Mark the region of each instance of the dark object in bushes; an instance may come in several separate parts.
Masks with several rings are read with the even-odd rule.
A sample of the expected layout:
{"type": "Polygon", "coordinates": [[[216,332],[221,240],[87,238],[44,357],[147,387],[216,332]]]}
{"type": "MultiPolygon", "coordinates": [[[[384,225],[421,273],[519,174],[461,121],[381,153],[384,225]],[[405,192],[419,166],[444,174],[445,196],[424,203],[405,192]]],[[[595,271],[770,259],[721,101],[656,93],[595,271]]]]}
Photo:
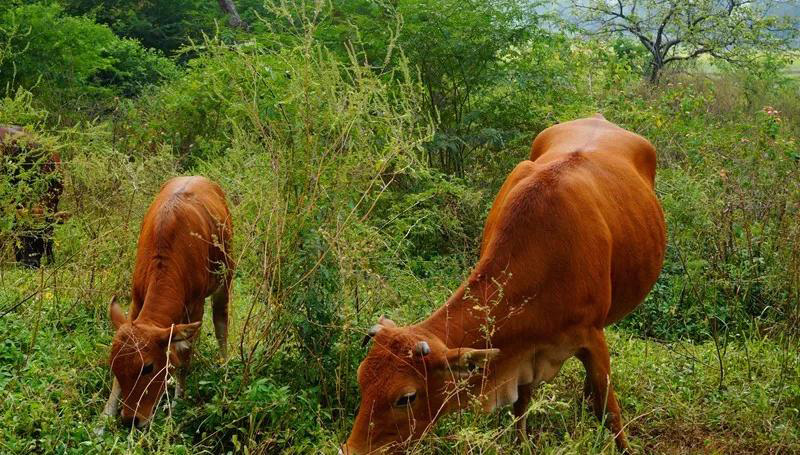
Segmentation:
{"type": "Polygon", "coordinates": [[[15,258],[18,263],[28,267],[39,267],[43,256],[53,262],[53,225],[66,219],[66,214],[58,212],[58,205],[63,186],[60,156],[56,153],[47,152],[38,144],[33,141],[30,135],[21,128],[16,126],[0,125],[0,177],[7,179],[13,191],[9,201],[13,212],[12,236],[16,238],[14,242],[15,258]]]}

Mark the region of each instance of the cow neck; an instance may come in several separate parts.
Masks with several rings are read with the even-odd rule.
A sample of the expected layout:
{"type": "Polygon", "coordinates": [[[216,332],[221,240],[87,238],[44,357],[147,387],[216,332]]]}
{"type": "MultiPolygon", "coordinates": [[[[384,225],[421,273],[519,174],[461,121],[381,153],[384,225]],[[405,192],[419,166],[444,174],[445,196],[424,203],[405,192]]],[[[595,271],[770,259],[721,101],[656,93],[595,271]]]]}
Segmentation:
{"type": "Polygon", "coordinates": [[[142,307],[137,317],[137,321],[146,321],[156,326],[165,328],[175,324],[187,322],[189,317],[186,311],[185,300],[186,296],[183,287],[179,283],[181,282],[174,272],[172,273],[165,267],[159,267],[154,273],[150,273],[142,307]]]}
{"type": "Polygon", "coordinates": [[[418,325],[434,334],[449,348],[464,347],[477,348],[485,348],[491,345],[491,339],[487,340],[487,321],[489,313],[496,313],[495,288],[488,280],[473,276],[467,282],[457,289],[444,305],[437,310],[428,318],[418,325]]]}

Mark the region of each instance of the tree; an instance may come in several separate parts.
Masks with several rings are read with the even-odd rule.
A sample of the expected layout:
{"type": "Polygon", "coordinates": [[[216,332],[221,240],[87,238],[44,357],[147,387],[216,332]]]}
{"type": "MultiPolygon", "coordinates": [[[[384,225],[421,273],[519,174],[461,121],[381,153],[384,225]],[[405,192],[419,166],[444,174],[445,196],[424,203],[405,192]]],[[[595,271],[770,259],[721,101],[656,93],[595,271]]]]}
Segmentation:
{"type": "Polygon", "coordinates": [[[59,98],[65,92],[86,92],[89,79],[99,71],[110,68],[113,62],[103,53],[117,38],[108,27],[98,24],[87,18],[66,16],[59,5],[30,4],[12,8],[0,14],[0,44],[3,54],[0,63],[0,87],[14,90],[18,87],[29,89],[35,88],[40,93],[50,91],[60,93],[59,98]]]}
{"type": "Polygon", "coordinates": [[[465,173],[465,166],[473,153],[498,140],[502,132],[485,123],[488,112],[481,108],[498,109],[504,108],[488,102],[498,84],[506,82],[502,54],[511,48],[527,43],[536,27],[537,18],[529,5],[513,0],[477,0],[473,1],[449,0],[418,0],[401,4],[397,11],[403,16],[403,30],[398,42],[412,64],[419,68],[422,83],[427,95],[427,107],[432,116],[437,119],[437,131],[434,140],[428,145],[429,161],[444,171],[463,177],[465,173]]]}
{"type": "Polygon", "coordinates": [[[92,17],[98,23],[107,25],[118,35],[136,40],[147,48],[157,49],[168,55],[174,55],[181,47],[186,45],[192,40],[202,40],[203,32],[213,32],[216,20],[223,17],[219,5],[207,0],[61,0],[65,10],[70,15],[92,17]]]}
{"type": "Polygon", "coordinates": [[[66,112],[56,112],[68,117],[79,111],[89,109],[95,112],[110,108],[115,103],[114,96],[136,97],[146,87],[177,76],[178,70],[174,62],[155,50],[143,48],[138,41],[120,38],[107,26],[96,23],[91,18],[70,16],[58,4],[26,4],[0,12],[0,94],[14,93],[20,88],[34,93],[39,104],[49,104],[48,109],[55,111],[64,108],[66,112]]]}
{"type": "Polygon", "coordinates": [[[536,30],[538,18],[534,8],[539,1],[501,0],[415,0],[393,1],[357,0],[333,0],[330,20],[320,26],[316,33],[320,40],[348,61],[350,50],[357,50],[357,58],[380,72],[390,73],[401,58],[407,59],[425,92],[425,109],[437,126],[435,137],[425,146],[429,163],[447,173],[463,177],[468,166],[483,149],[498,148],[508,138],[518,134],[506,121],[494,125],[488,120],[499,117],[496,112],[507,112],[509,108],[508,97],[513,95],[503,93],[501,100],[497,88],[508,83],[505,55],[510,49],[527,44],[536,30]]]}
{"type": "Polygon", "coordinates": [[[704,54],[733,63],[741,64],[764,52],[784,51],[796,44],[799,23],[797,16],[781,15],[778,6],[784,7],[788,4],[796,4],[796,0],[572,0],[571,6],[576,16],[577,25],[591,35],[629,35],[639,42],[650,55],[648,78],[651,83],[657,83],[663,69],[673,63],[696,59],[704,54]]]}

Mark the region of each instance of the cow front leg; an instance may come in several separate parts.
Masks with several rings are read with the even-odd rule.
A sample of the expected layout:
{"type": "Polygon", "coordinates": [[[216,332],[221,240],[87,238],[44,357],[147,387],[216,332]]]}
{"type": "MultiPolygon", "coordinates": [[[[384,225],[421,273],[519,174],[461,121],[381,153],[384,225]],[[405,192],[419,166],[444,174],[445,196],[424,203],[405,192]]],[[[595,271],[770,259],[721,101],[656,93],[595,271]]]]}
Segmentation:
{"type": "Polygon", "coordinates": [[[525,442],[528,440],[527,421],[527,413],[532,397],[532,384],[518,385],[518,396],[517,400],[513,405],[513,413],[515,417],[515,424],[517,432],[517,437],[520,442],[525,442]]]}
{"type": "Polygon", "coordinates": [[[163,406],[170,416],[172,415],[172,411],[177,405],[178,400],[183,398],[186,392],[186,377],[188,373],[188,369],[191,358],[189,352],[191,348],[185,348],[182,351],[177,353],[179,365],[172,369],[170,374],[174,374],[175,382],[174,394],[170,397],[167,393],[167,400],[163,406]]]}
{"type": "MultiPolygon", "coordinates": [[[[112,388],[110,395],[101,414],[101,418],[115,417],[118,411],[119,399],[121,395],[121,388],[115,376],[113,379],[112,388]]],[[[94,431],[97,436],[102,436],[104,432],[104,422],[101,422],[94,431]]]]}
{"type": "Polygon", "coordinates": [[[184,397],[186,390],[186,378],[191,365],[191,360],[194,343],[190,342],[189,346],[179,352],[180,364],[175,370],[176,376],[175,399],[180,399],[184,397]]]}
{"type": "Polygon", "coordinates": [[[117,379],[114,376],[113,380],[111,393],[102,413],[102,416],[107,417],[113,417],[117,415],[118,409],[119,400],[121,393],[121,388],[117,379]]]}

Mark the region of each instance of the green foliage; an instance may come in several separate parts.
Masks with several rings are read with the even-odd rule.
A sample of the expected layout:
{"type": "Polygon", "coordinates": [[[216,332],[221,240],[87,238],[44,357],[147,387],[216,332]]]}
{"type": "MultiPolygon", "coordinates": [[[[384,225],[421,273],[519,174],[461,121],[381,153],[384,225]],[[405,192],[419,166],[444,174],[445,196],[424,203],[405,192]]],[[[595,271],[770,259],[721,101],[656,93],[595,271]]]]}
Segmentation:
{"type": "Polygon", "coordinates": [[[10,94],[20,88],[34,92],[39,102],[72,118],[78,117],[75,112],[85,108],[93,112],[110,106],[113,96],[136,96],[145,87],[176,76],[177,70],[173,62],[153,51],[142,48],[136,41],[118,38],[109,28],[84,17],[68,16],[58,4],[41,4],[35,3],[10,8],[0,15],[0,53],[0,86],[10,94]]]}
{"type": "Polygon", "coordinates": [[[172,80],[178,76],[178,69],[174,63],[156,51],[142,47],[138,42],[130,39],[118,39],[110,44],[103,54],[111,60],[111,66],[95,73],[92,82],[96,86],[113,87],[115,93],[127,97],[137,97],[146,87],[165,81],[172,80]]]}
{"type": "MultiPolygon", "coordinates": [[[[92,4],[66,1],[68,15],[57,6],[12,3],[1,13],[0,78],[11,86],[0,102],[0,123],[22,124],[65,159],[66,185],[61,208],[74,216],[55,230],[55,263],[35,272],[12,268],[7,252],[0,250],[0,305],[0,453],[333,453],[349,431],[358,401],[355,379],[364,332],[381,313],[403,324],[421,320],[448,298],[477,259],[483,223],[497,190],[513,167],[528,156],[532,136],[553,123],[597,113],[652,140],[659,153],[657,189],[667,219],[669,242],[663,274],[643,305],[608,333],[615,359],[613,373],[633,444],[644,452],[794,453],[800,451],[800,366],[796,355],[800,280],[800,109],[797,80],[786,75],[782,60],[767,55],[748,67],[724,66],[721,73],[667,79],[657,88],[638,81],[648,56],[633,41],[578,40],[556,31],[541,30],[515,2],[424,0],[392,2],[236,2],[253,31],[246,35],[210,25],[215,2],[153,2],[92,4]],[[221,183],[233,214],[236,259],[229,363],[219,365],[208,319],[189,378],[188,395],[168,416],[162,411],[148,431],[128,433],[109,423],[102,438],[91,433],[109,390],[107,299],[128,294],[140,219],[163,181],[177,174],[203,174],[221,183]],[[192,39],[180,67],[150,47],[172,52],[192,39]],[[92,111],[74,112],[88,98],[94,99],[92,111]],[[59,75],[49,59],[72,71],[59,75]],[[110,30],[142,40],[118,38],[110,30]]],[[[539,388],[530,409],[533,445],[516,445],[513,423],[506,410],[487,415],[469,412],[448,417],[416,449],[416,453],[615,453],[609,436],[578,400],[583,378],[579,362],[569,361],[555,383],[539,388]]],[[[0,181],[4,208],[23,192],[0,181]]]]}
{"type": "Polygon", "coordinates": [[[219,9],[216,2],[203,0],[105,0],[101,1],[91,0],[62,0],[66,11],[73,15],[93,17],[98,23],[107,25],[120,36],[133,39],[141,43],[146,48],[157,49],[169,55],[173,54],[192,40],[201,40],[203,34],[213,30],[215,21],[220,18],[219,9]]]}
{"type": "Polygon", "coordinates": [[[330,48],[347,57],[354,44],[360,52],[352,58],[362,59],[377,68],[390,69],[406,58],[425,90],[423,101],[428,112],[437,124],[436,136],[426,146],[428,163],[446,173],[464,177],[474,155],[486,150],[501,150],[507,141],[517,139],[522,134],[518,125],[493,122],[499,116],[514,117],[513,111],[507,103],[509,90],[518,90],[517,80],[509,77],[502,57],[513,45],[525,46],[532,38],[537,18],[531,6],[517,1],[486,1],[415,0],[386,3],[367,1],[333,1],[330,12],[331,20],[316,29],[316,36],[330,48]]]}
{"type": "Polygon", "coordinates": [[[495,97],[495,87],[506,81],[501,54],[511,47],[526,43],[531,35],[533,14],[518,2],[466,2],[418,1],[402,5],[398,10],[404,19],[405,27],[399,43],[412,63],[419,68],[421,81],[427,93],[426,104],[438,123],[436,137],[427,147],[429,163],[463,178],[470,155],[485,149],[500,149],[507,136],[520,133],[499,122],[491,123],[484,121],[494,113],[502,116],[507,106],[503,96],[495,97]]]}
{"type": "Polygon", "coordinates": [[[707,55],[725,61],[740,64],[750,62],[765,52],[774,53],[784,52],[795,46],[800,23],[797,16],[775,13],[778,7],[796,4],[792,1],[763,0],[759,2],[702,0],[690,2],[675,0],[620,1],[615,4],[600,0],[579,1],[571,0],[572,9],[577,16],[577,21],[587,33],[613,36],[626,35],[639,42],[644,51],[649,54],[648,75],[650,82],[658,82],[662,70],[666,67],[707,55]]]}
{"type": "MultiPolygon", "coordinates": [[[[654,141],[662,160],[658,176],[658,189],[666,215],[669,231],[668,256],[660,281],[641,311],[622,323],[646,334],[668,339],[687,337],[696,339],[715,336],[717,321],[723,325],[725,333],[736,333],[751,323],[770,324],[796,313],[798,261],[794,256],[797,212],[795,208],[800,195],[794,182],[800,177],[800,169],[794,156],[798,148],[796,134],[776,107],[767,106],[747,112],[748,85],[743,85],[735,94],[724,80],[713,85],[700,81],[677,83],[660,92],[654,103],[665,108],[640,112],[629,121],[632,128],[654,141]],[[742,101],[731,104],[730,96],[742,101]]],[[[784,96],[778,90],[768,97],[776,101],[784,96]]],[[[763,87],[775,87],[769,80],[757,83],[763,87]]]]}
{"type": "Polygon", "coordinates": [[[0,42],[6,42],[0,65],[0,84],[14,88],[21,86],[29,89],[36,88],[44,94],[60,88],[75,97],[75,91],[86,92],[88,79],[97,72],[111,67],[111,61],[103,52],[116,38],[110,29],[96,24],[91,20],[63,15],[60,7],[56,5],[31,4],[5,10],[0,17],[0,42]]]}

